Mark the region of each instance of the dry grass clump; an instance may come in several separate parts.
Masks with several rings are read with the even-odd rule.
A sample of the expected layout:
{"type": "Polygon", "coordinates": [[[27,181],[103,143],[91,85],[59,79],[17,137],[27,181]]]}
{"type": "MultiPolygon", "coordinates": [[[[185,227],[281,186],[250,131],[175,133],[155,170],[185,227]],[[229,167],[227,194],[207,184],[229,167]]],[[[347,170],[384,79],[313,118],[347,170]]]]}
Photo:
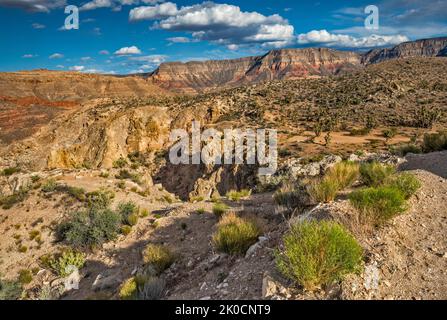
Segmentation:
{"type": "Polygon", "coordinates": [[[144,250],[142,254],[144,263],[153,267],[158,274],[163,272],[168,268],[175,262],[176,258],[175,254],[166,246],[153,244],[149,244],[144,250]]]}
{"type": "Polygon", "coordinates": [[[216,231],[213,237],[213,243],[218,250],[232,255],[238,255],[243,254],[248,250],[250,246],[257,242],[258,237],[261,235],[261,229],[257,223],[253,220],[244,219],[237,216],[233,211],[223,216],[219,223],[216,231]]]}

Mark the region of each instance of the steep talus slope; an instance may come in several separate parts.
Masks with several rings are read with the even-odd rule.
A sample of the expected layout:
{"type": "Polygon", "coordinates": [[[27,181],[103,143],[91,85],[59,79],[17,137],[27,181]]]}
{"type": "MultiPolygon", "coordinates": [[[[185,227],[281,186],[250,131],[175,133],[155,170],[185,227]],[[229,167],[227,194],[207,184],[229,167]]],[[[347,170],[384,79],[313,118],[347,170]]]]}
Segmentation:
{"type": "Polygon", "coordinates": [[[443,37],[439,38],[434,38],[402,43],[392,48],[378,49],[371,50],[362,57],[362,63],[365,64],[377,63],[391,59],[413,57],[427,57],[446,56],[447,52],[447,37],[443,37]]]}
{"type": "Polygon", "coordinates": [[[231,60],[178,63],[163,63],[150,77],[154,83],[168,89],[189,92],[199,92],[217,88],[240,85],[268,80],[302,78],[312,76],[319,76],[336,74],[343,70],[351,70],[360,66],[360,56],[352,52],[334,50],[323,48],[312,48],[308,49],[295,49],[273,50],[263,56],[253,57],[231,60]]]}

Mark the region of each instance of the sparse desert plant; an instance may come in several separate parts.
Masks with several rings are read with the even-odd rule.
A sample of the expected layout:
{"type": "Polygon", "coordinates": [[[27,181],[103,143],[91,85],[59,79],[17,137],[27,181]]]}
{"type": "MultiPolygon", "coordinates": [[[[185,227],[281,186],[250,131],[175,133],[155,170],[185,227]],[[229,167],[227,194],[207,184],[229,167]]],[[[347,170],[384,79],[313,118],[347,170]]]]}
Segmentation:
{"type": "Polygon", "coordinates": [[[440,131],[442,132],[434,133],[428,133],[424,135],[423,142],[423,151],[428,153],[429,152],[434,152],[438,151],[447,150],[447,131],[440,131]]]}
{"type": "Polygon", "coordinates": [[[375,187],[379,186],[386,182],[387,179],[394,174],[395,174],[396,170],[393,166],[389,165],[385,165],[378,162],[373,162],[369,163],[365,163],[360,166],[360,170],[361,178],[363,183],[368,186],[375,187]]]}
{"type": "Polygon", "coordinates": [[[120,228],[122,234],[126,236],[130,234],[132,230],[132,227],[129,225],[125,225],[121,226],[121,230],[120,228]]]}
{"type": "Polygon", "coordinates": [[[257,242],[258,237],[261,235],[261,230],[255,221],[244,219],[237,216],[233,211],[223,216],[218,225],[217,230],[213,236],[213,242],[217,250],[233,255],[239,255],[244,254],[250,247],[252,245],[257,242]]]}
{"type": "Polygon", "coordinates": [[[138,299],[141,300],[146,300],[150,301],[155,300],[160,300],[163,296],[165,289],[166,284],[164,280],[157,277],[148,277],[143,283],[139,284],[138,293],[138,299]]]}
{"type": "Polygon", "coordinates": [[[421,187],[421,183],[416,176],[410,173],[401,173],[394,176],[392,176],[386,184],[388,186],[393,187],[399,190],[404,196],[407,200],[413,196],[421,187]]]}
{"type": "Polygon", "coordinates": [[[128,202],[123,202],[118,205],[118,213],[121,215],[123,223],[125,223],[129,225],[129,226],[133,226],[137,224],[138,220],[138,216],[139,208],[134,202],[130,201],[128,202]]]}
{"type": "Polygon", "coordinates": [[[290,230],[284,237],[284,248],[276,253],[277,268],[287,277],[301,285],[308,290],[314,290],[324,285],[328,285],[341,280],[348,274],[357,271],[362,259],[362,249],[353,236],[346,231],[342,226],[334,222],[324,221],[308,221],[293,225],[290,230]]]}
{"type": "Polygon", "coordinates": [[[79,201],[85,201],[86,197],[86,193],[85,189],[77,187],[70,186],[66,186],[64,190],[67,194],[76,199],[79,201]]]}
{"type": "Polygon", "coordinates": [[[113,163],[113,167],[116,168],[123,168],[128,165],[128,163],[126,159],[122,157],[120,157],[120,158],[114,161],[113,163]]]}
{"type": "Polygon", "coordinates": [[[440,120],[442,114],[440,110],[435,108],[427,108],[427,106],[422,106],[415,112],[414,117],[415,118],[414,123],[415,127],[419,128],[423,128],[430,129],[434,126],[436,122],[440,120]]]}
{"type": "Polygon", "coordinates": [[[0,300],[17,300],[21,297],[23,290],[21,283],[18,281],[9,280],[5,280],[0,278],[0,300]]]}
{"type": "Polygon", "coordinates": [[[312,199],[317,202],[321,202],[326,203],[334,201],[336,197],[339,190],[339,186],[336,180],[326,178],[316,181],[312,182],[309,188],[309,193],[312,199]]]}
{"type": "Polygon", "coordinates": [[[206,213],[206,210],[204,208],[200,208],[197,210],[197,214],[202,215],[206,213]]]}
{"type": "Polygon", "coordinates": [[[303,188],[292,183],[287,182],[282,185],[280,189],[275,192],[273,196],[275,203],[280,206],[287,208],[287,210],[291,211],[295,209],[304,205],[303,197],[307,197],[307,191],[303,190],[303,188]]]}
{"type": "Polygon", "coordinates": [[[251,194],[251,190],[245,189],[243,189],[239,191],[233,190],[229,191],[226,195],[227,198],[232,201],[240,201],[241,199],[249,197],[251,194]]]}
{"type": "Polygon", "coordinates": [[[76,267],[78,269],[82,269],[85,264],[85,254],[81,252],[75,251],[70,249],[66,249],[61,252],[56,254],[52,257],[47,260],[48,267],[58,275],[62,277],[65,277],[69,275],[73,272],[72,267],[76,267]]]}
{"type": "Polygon", "coordinates": [[[419,146],[415,144],[410,144],[412,143],[408,144],[405,144],[397,146],[395,146],[391,148],[391,152],[396,155],[403,156],[405,156],[410,153],[414,154],[418,154],[422,153],[422,148],[419,146]]]}
{"type": "Polygon", "coordinates": [[[219,202],[218,202],[213,205],[212,211],[215,216],[220,217],[224,215],[229,209],[229,206],[223,203],[219,202]]]}
{"type": "Polygon", "coordinates": [[[192,196],[194,197],[190,197],[189,202],[192,203],[202,202],[204,201],[204,197],[202,196],[192,196]]]}
{"type": "Polygon", "coordinates": [[[88,208],[90,208],[93,210],[102,210],[106,209],[110,206],[115,195],[112,191],[106,190],[99,190],[97,191],[91,192],[86,194],[86,199],[88,208]]]}
{"type": "Polygon", "coordinates": [[[1,175],[6,176],[10,176],[21,171],[22,170],[18,167],[9,167],[4,169],[3,169],[1,173],[1,175]]]}
{"type": "Polygon", "coordinates": [[[150,275],[138,275],[125,281],[121,286],[119,292],[119,296],[121,300],[158,300],[162,298],[165,288],[165,282],[161,279],[157,277],[150,275]]]}
{"type": "Polygon", "coordinates": [[[372,224],[375,226],[379,226],[385,223],[389,220],[398,215],[405,212],[407,208],[404,194],[396,187],[382,186],[383,187],[362,189],[351,193],[349,196],[350,203],[358,210],[361,215],[359,219],[362,223],[372,224]]]}
{"type": "Polygon", "coordinates": [[[384,129],[382,132],[383,137],[388,141],[391,139],[392,139],[397,135],[397,131],[396,128],[392,128],[388,129],[384,129]]]}
{"type": "Polygon", "coordinates": [[[121,286],[119,292],[119,296],[121,300],[136,300],[138,296],[138,288],[137,283],[135,277],[132,277],[124,282],[121,286]]]}
{"type": "Polygon", "coordinates": [[[19,271],[18,280],[22,285],[25,285],[31,283],[33,279],[33,275],[31,271],[27,269],[23,269],[19,271]]]}
{"type": "Polygon", "coordinates": [[[142,209],[140,213],[140,217],[143,218],[145,218],[149,216],[150,214],[149,210],[147,209],[142,209]]]}
{"type": "Polygon", "coordinates": [[[120,229],[121,217],[119,214],[107,209],[105,210],[90,209],[86,211],[80,211],[73,213],[69,219],[58,226],[56,231],[59,239],[74,247],[97,247],[108,241],[115,239],[120,229]]]}
{"type": "Polygon", "coordinates": [[[155,271],[159,274],[168,268],[175,262],[176,258],[175,254],[166,246],[153,244],[149,244],[143,251],[142,256],[143,254],[143,260],[146,265],[153,267],[155,271]]]}
{"type": "Polygon", "coordinates": [[[7,210],[11,208],[16,204],[20,203],[26,199],[28,195],[28,190],[23,188],[20,189],[20,190],[10,195],[6,196],[0,196],[0,205],[2,209],[7,210]]]}
{"type": "Polygon", "coordinates": [[[51,178],[44,182],[41,189],[44,193],[50,193],[55,191],[58,185],[55,179],[51,178]]]}
{"type": "Polygon", "coordinates": [[[360,174],[359,170],[360,168],[359,164],[354,162],[348,161],[342,161],[344,162],[337,163],[334,167],[330,168],[326,174],[325,178],[335,181],[339,188],[340,191],[350,186],[358,179],[360,174]]]}

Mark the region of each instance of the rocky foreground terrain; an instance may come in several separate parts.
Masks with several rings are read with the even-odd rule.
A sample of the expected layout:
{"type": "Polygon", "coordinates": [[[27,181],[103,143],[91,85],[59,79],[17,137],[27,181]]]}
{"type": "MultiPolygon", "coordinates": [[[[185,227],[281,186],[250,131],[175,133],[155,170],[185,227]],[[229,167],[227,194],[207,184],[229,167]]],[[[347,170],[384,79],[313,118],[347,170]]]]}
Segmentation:
{"type": "Polygon", "coordinates": [[[447,60],[442,55],[445,44],[443,38],[400,45],[390,51],[370,52],[367,64],[359,54],[321,49],[272,51],[265,56],[222,62],[162,65],[148,80],[141,76],[119,77],[43,71],[0,74],[0,299],[330,299],[447,299],[447,245],[445,234],[447,219],[447,123],[447,60]],[[173,129],[190,129],[193,120],[200,121],[203,128],[271,128],[279,130],[279,170],[271,177],[257,177],[257,166],[239,166],[173,165],[168,162],[169,134],[173,129]],[[293,226],[304,221],[334,222],[346,229],[361,252],[357,267],[328,283],[308,286],[287,274],[278,265],[278,253],[286,249],[285,237],[293,226]],[[217,244],[216,236],[226,219],[249,221],[256,227],[247,245],[234,252],[217,244]],[[363,192],[395,198],[370,202],[366,211],[352,199],[363,192]],[[390,210],[383,203],[398,207],[398,213],[373,223],[367,213],[390,210]],[[330,184],[329,177],[339,169],[349,182],[330,184]],[[196,92],[216,87],[222,90],[193,95],[182,95],[179,91],[196,92]],[[66,265],[77,265],[78,270],[67,272],[66,265]],[[150,263],[154,258],[164,262],[161,266],[150,263]],[[101,214],[109,219],[96,221],[101,214]]]}

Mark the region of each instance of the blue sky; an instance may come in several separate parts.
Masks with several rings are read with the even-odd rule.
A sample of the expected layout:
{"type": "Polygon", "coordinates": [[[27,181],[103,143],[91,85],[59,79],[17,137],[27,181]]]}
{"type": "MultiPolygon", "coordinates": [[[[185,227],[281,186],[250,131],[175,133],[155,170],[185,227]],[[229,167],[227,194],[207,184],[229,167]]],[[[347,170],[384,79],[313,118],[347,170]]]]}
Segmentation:
{"type": "Polygon", "coordinates": [[[296,48],[310,46],[325,46],[340,49],[366,50],[379,46],[391,46],[406,40],[447,35],[447,0],[379,0],[375,2],[359,0],[336,1],[332,0],[321,1],[261,0],[224,0],[216,2],[163,0],[95,0],[91,1],[43,0],[0,0],[0,20],[3,26],[0,30],[2,57],[0,61],[0,71],[27,70],[41,68],[119,74],[151,71],[164,61],[182,61],[231,58],[261,54],[276,48],[296,48]],[[65,5],[75,5],[79,7],[80,25],[79,30],[62,30],[66,16],[64,12],[65,5]],[[364,27],[365,7],[372,4],[379,8],[380,25],[378,30],[368,30],[364,27]]]}

